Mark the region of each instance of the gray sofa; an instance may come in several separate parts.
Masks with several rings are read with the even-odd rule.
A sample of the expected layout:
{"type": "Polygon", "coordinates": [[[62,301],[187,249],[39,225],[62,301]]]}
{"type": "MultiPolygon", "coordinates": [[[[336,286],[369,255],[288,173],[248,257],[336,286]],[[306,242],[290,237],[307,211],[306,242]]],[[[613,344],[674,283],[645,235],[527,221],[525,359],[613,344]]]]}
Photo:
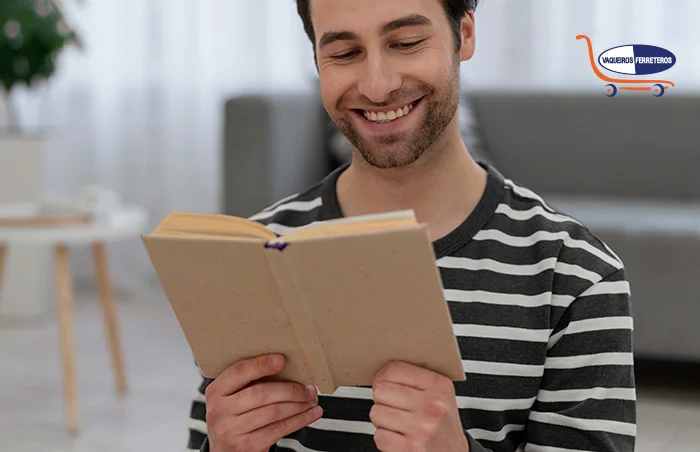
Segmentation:
{"type": "MultiPolygon", "coordinates": [[[[471,153],[492,164],[507,177],[540,193],[552,205],[585,223],[624,260],[631,285],[635,331],[635,354],[642,358],[700,362],[700,134],[700,97],[671,92],[662,98],[636,92],[609,98],[599,94],[514,93],[474,92],[462,100],[463,136],[471,153]]],[[[316,95],[284,95],[248,96],[229,100],[226,105],[224,157],[224,212],[248,216],[278,199],[305,188],[327,174],[347,156],[347,145],[326,116],[316,95]]]]}

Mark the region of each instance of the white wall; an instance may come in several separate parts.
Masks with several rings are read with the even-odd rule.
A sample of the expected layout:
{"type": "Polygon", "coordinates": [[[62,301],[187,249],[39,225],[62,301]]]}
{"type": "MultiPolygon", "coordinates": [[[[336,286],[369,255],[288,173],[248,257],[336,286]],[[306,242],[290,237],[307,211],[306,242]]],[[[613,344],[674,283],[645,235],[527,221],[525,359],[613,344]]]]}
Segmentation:
{"type": "Polygon", "coordinates": [[[482,0],[476,15],[477,50],[473,59],[462,66],[465,86],[476,88],[505,88],[597,90],[602,93],[604,83],[596,77],[590,67],[586,43],[574,39],[577,34],[587,34],[591,39],[596,57],[608,48],[626,44],[649,44],[663,47],[673,52],[677,58],[676,65],[662,76],[677,83],[678,91],[700,91],[700,29],[695,25],[700,13],[700,2],[693,0],[675,0],[670,3],[656,0],[482,0]]]}

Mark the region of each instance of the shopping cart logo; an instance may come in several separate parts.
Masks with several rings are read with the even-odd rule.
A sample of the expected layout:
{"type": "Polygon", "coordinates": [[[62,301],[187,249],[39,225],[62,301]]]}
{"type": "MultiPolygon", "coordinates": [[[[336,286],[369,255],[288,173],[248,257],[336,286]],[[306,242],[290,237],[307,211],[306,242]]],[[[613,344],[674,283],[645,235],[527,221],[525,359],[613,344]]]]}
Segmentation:
{"type": "Polygon", "coordinates": [[[622,74],[633,75],[644,75],[653,74],[666,71],[676,64],[676,58],[674,54],[667,50],[659,47],[648,45],[625,45],[612,48],[605,51],[598,57],[598,62],[601,66],[610,71],[622,74]]]}
{"type": "MultiPolygon", "coordinates": [[[[601,53],[598,58],[597,63],[605,69],[615,73],[636,76],[654,74],[668,70],[676,64],[676,57],[672,52],[657,46],[636,44],[638,45],[625,45],[611,48],[601,53]]],[[[585,35],[577,35],[576,40],[584,39],[587,43],[591,67],[598,78],[608,83],[605,87],[607,97],[614,97],[619,90],[632,91],[645,91],[650,92],[656,97],[661,97],[667,89],[676,86],[673,82],[666,80],[630,78],[616,78],[607,76],[598,68],[590,38],[585,35]]]]}

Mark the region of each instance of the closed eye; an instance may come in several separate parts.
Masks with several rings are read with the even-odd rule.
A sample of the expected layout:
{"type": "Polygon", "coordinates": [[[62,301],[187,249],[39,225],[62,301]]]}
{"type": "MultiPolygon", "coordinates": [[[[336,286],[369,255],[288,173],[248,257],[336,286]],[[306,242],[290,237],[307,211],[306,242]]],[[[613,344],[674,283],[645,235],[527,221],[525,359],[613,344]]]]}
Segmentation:
{"type": "Polygon", "coordinates": [[[331,58],[335,60],[346,60],[351,58],[356,55],[359,52],[355,50],[341,54],[332,56],[331,58]]]}
{"type": "Polygon", "coordinates": [[[411,42],[398,43],[394,45],[394,46],[404,50],[410,49],[415,47],[426,40],[423,40],[425,39],[411,42]]]}

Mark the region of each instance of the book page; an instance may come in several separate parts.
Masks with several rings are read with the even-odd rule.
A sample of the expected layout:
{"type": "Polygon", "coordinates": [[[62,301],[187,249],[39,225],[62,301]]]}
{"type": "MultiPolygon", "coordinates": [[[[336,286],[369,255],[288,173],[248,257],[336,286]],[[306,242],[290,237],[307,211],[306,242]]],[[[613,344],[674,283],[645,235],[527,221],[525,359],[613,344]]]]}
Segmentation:
{"type": "Polygon", "coordinates": [[[274,232],[257,222],[234,216],[215,214],[207,214],[184,212],[172,212],[163,219],[153,233],[154,235],[199,236],[226,237],[240,237],[270,239],[277,237],[274,232]]]}
{"type": "Polygon", "coordinates": [[[376,214],[350,217],[315,223],[299,229],[289,234],[282,236],[279,240],[292,242],[299,239],[315,237],[321,237],[398,229],[409,227],[418,224],[412,210],[400,211],[376,214]]]}

